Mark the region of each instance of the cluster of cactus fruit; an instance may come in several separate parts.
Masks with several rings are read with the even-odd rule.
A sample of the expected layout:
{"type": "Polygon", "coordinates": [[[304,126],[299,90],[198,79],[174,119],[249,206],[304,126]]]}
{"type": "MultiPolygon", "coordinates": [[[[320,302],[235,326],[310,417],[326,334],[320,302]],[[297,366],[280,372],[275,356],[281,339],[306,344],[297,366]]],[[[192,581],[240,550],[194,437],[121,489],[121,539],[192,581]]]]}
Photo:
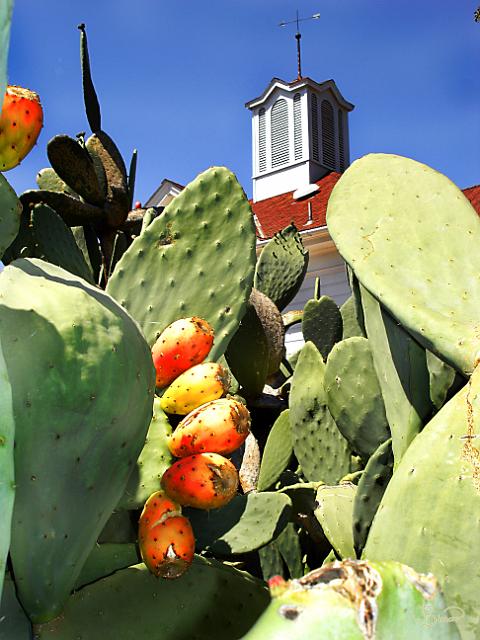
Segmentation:
{"type": "Polygon", "coordinates": [[[147,500],[140,517],[138,538],[141,555],[146,565],[154,575],[169,578],[180,577],[193,561],[195,545],[194,534],[188,518],[181,515],[181,507],[189,506],[206,510],[223,507],[231,501],[237,492],[239,481],[237,469],[231,461],[223,456],[231,454],[243,444],[250,431],[250,415],[246,406],[233,398],[221,398],[230,387],[230,378],[227,370],[220,363],[203,363],[213,346],[214,330],[207,321],[197,317],[176,320],[162,332],[151,349],[156,373],[156,387],[159,391],[169,386],[158,404],[167,413],[186,416],[177,426],[173,434],[166,439],[171,454],[179,459],[165,470],[161,479],[162,491],[155,492],[147,500]]]}
{"type": "MultiPolygon", "coordinates": [[[[253,216],[243,190],[228,169],[215,167],[201,174],[161,212],[140,212],[140,227],[115,255],[112,239],[126,233],[130,192],[115,180],[119,170],[81,141],[65,144],[86,168],[80,186],[59,170],[46,172],[57,187],[17,197],[5,178],[0,176],[0,251],[7,266],[0,276],[0,356],[2,412],[0,427],[0,636],[17,640],[159,638],[383,640],[398,639],[475,640],[480,632],[476,598],[480,584],[478,544],[480,485],[480,454],[475,444],[480,408],[478,307],[480,280],[472,257],[480,239],[480,220],[468,201],[448,179],[422,164],[397,156],[374,154],[353,162],[335,186],[328,205],[328,231],[348,265],[352,297],[340,308],[316,286],[314,297],[300,310],[287,310],[305,278],[309,257],[293,224],[276,235],[256,258],[253,216]],[[297,354],[285,356],[285,332],[299,324],[306,342],[297,354]],[[95,243],[101,259],[92,261],[95,243]]],[[[97,140],[104,141],[82,28],[82,64],[87,113],[97,140]]],[[[9,24],[8,1],[0,10],[2,26],[9,24]]]]}

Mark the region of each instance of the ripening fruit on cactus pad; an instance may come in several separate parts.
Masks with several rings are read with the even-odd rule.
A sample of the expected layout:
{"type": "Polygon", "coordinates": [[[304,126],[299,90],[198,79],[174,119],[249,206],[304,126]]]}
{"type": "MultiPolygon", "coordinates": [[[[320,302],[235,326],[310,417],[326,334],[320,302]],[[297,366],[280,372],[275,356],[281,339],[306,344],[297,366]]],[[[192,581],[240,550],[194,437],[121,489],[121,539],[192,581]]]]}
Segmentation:
{"type": "Polygon", "coordinates": [[[168,439],[168,445],[172,454],[177,457],[183,457],[204,452],[213,452],[225,455],[230,454],[243,444],[250,431],[250,414],[246,406],[231,398],[221,398],[202,405],[187,415],[179,424],[172,435],[168,439]]]}
{"type": "Polygon", "coordinates": [[[148,569],[156,576],[171,579],[179,577],[186,571],[193,561],[195,546],[194,534],[189,520],[183,516],[170,516],[163,521],[139,534],[139,545],[142,558],[148,569]]]}
{"type": "Polygon", "coordinates": [[[208,354],[213,344],[214,336],[214,330],[207,321],[197,317],[191,317],[178,320],[169,325],[160,335],[152,348],[152,355],[156,373],[156,385],[160,390],[169,384],[182,373],[193,366],[202,363],[208,354]]]}
{"type": "Polygon", "coordinates": [[[43,125],[43,111],[38,94],[25,88],[9,85],[7,89],[0,118],[0,171],[6,171],[17,166],[30,151],[35,144],[43,125]]]}
{"type": "Polygon", "coordinates": [[[138,536],[141,555],[144,562],[149,570],[158,577],[175,578],[183,574],[193,561],[195,542],[192,528],[187,518],[181,515],[181,507],[162,492],[158,491],[151,495],[146,502],[142,511],[139,521],[139,531],[138,536]]]}
{"type": "Polygon", "coordinates": [[[171,498],[183,506],[190,506],[207,510],[225,506],[236,494],[239,481],[237,470],[231,461],[216,453],[202,453],[183,458],[174,463],[163,475],[161,481],[162,487],[171,498]]]}
{"type": "Polygon", "coordinates": [[[226,393],[230,385],[230,377],[228,372],[221,364],[208,362],[199,364],[188,369],[172,382],[160,400],[160,405],[163,411],[171,414],[186,415],[203,404],[219,398],[226,393]]]}

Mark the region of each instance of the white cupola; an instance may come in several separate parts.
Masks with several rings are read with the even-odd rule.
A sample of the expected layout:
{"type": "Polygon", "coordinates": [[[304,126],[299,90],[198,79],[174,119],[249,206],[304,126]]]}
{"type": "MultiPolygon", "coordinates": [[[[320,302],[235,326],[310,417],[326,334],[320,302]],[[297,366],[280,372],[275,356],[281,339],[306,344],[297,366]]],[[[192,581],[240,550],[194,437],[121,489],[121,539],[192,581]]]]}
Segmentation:
{"type": "Polygon", "coordinates": [[[355,106],[344,99],[333,80],[317,83],[306,76],[289,83],[275,77],[260,96],[246,103],[246,107],[252,111],[253,202],[259,201],[287,192],[306,189],[308,185],[314,183],[331,171],[343,172],[349,164],[348,114],[355,106]]]}

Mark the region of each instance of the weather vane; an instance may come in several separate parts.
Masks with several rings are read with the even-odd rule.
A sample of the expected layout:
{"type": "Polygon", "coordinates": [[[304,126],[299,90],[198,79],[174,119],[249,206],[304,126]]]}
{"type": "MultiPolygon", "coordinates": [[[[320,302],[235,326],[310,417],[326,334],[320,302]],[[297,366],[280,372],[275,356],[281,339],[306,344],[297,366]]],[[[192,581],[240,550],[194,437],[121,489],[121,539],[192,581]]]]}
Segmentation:
{"type": "Polygon", "coordinates": [[[301,66],[301,49],[300,44],[301,36],[299,24],[301,22],[320,18],[320,13],[316,13],[311,16],[300,19],[298,10],[297,9],[295,20],[289,21],[283,21],[278,24],[282,27],[292,24],[296,24],[297,30],[295,36],[297,43],[297,52],[298,74],[298,79],[302,79],[301,66]]]}

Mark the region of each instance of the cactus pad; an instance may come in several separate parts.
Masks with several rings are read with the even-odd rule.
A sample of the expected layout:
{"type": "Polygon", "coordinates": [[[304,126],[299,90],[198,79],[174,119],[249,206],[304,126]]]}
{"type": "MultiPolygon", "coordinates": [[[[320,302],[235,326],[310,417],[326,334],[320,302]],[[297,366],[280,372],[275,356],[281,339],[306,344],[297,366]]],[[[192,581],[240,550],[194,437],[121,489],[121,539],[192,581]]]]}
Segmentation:
{"type": "Polygon", "coordinates": [[[327,398],[324,386],[325,365],[319,352],[312,343],[307,342],[301,350],[293,376],[290,397],[289,419],[291,428],[294,452],[304,474],[308,481],[320,481],[333,484],[349,472],[350,454],[347,442],[338,429],[327,407],[327,398]]]}
{"type": "Polygon", "coordinates": [[[204,549],[222,555],[245,553],[259,548],[277,537],[288,523],[291,511],[291,500],[287,495],[273,492],[262,492],[243,495],[238,495],[228,504],[224,507],[207,512],[195,509],[185,509],[184,513],[190,519],[195,534],[198,550],[204,549]]]}
{"type": "Polygon", "coordinates": [[[18,232],[20,225],[20,219],[22,210],[22,206],[13,189],[4,176],[0,173],[0,257],[14,240],[18,232]]]}
{"type": "Polygon", "coordinates": [[[60,612],[87,557],[106,521],[122,495],[130,473],[143,445],[151,416],[155,378],[150,351],[137,326],[120,305],[103,292],[60,268],[38,260],[18,260],[5,268],[1,278],[0,336],[13,391],[13,409],[15,421],[15,478],[17,487],[12,524],[11,558],[20,601],[33,621],[42,621],[55,617],[60,612]]]}
{"type": "Polygon", "coordinates": [[[12,400],[12,390],[5,359],[0,346],[0,405],[2,409],[0,416],[0,511],[2,515],[0,519],[0,602],[2,598],[2,589],[6,566],[7,555],[9,550],[11,533],[11,523],[15,493],[14,450],[14,439],[15,427],[12,400]]]}
{"type": "Polygon", "coordinates": [[[277,481],[281,474],[287,467],[292,456],[293,450],[291,430],[289,422],[289,410],[287,409],[280,414],[270,430],[265,446],[262,457],[257,488],[260,492],[269,488],[277,481]]]}
{"type": "Polygon", "coordinates": [[[63,615],[50,623],[35,628],[39,640],[67,640],[88,636],[88,640],[138,640],[142,638],[160,638],[164,640],[236,640],[242,638],[269,603],[269,595],[263,584],[246,573],[205,558],[195,557],[193,564],[185,574],[176,580],[158,580],[142,565],[136,565],[120,571],[80,590],[70,598],[63,615]]]}
{"type": "Polygon", "coordinates": [[[257,263],[254,283],[254,287],[269,297],[281,311],[291,302],[301,287],[308,265],[309,256],[303,245],[300,235],[293,223],[273,236],[273,238],[264,246],[257,263]]]}
{"type": "Polygon", "coordinates": [[[325,485],[318,488],[317,493],[317,502],[318,506],[315,510],[315,514],[326,536],[339,558],[343,559],[356,558],[353,543],[352,525],[353,515],[353,507],[357,487],[351,483],[343,483],[335,486],[329,486],[325,485]]]}
{"type": "Polygon", "coordinates": [[[333,348],[328,358],[325,373],[324,383],[329,409],[340,431],[349,442],[353,451],[368,458],[379,445],[391,436],[385,412],[385,408],[381,391],[375,370],[368,339],[360,337],[352,337],[337,343],[333,348]]]}
{"type": "Polygon", "coordinates": [[[140,324],[148,343],[152,345],[166,326],[181,317],[197,316],[206,319],[214,328],[215,340],[209,359],[215,360],[223,353],[245,311],[247,301],[252,287],[255,256],[255,231],[250,207],[242,189],[231,172],[224,168],[212,168],[201,174],[181,192],[130,246],[121,259],[108,283],[107,291],[123,305],[140,324]]]}
{"type": "Polygon", "coordinates": [[[480,636],[480,618],[478,610],[478,595],[480,587],[480,551],[476,542],[480,535],[480,522],[478,516],[480,505],[480,458],[477,441],[474,437],[480,423],[480,372],[477,367],[468,384],[445,405],[415,438],[397,467],[388,485],[373,522],[364,551],[364,556],[376,560],[389,558],[408,563],[420,571],[429,571],[435,574],[443,588],[447,605],[458,614],[458,623],[464,640],[474,640],[480,636]]]}
{"type": "Polygon", "coordinates": [[[334,187],[328,203],[327,220],[329,231],[340,253],[350,265],[361,282],[423,346],[433,351],[458,370],[468,375],[472,373],[476,356],[480,349],[478,302],[480,298],[480,276],[474,260],[480,241],[480,218],[465,195],[443,175],[416,161],[395,155],[370,154],[353,163],[334,187]]]}

